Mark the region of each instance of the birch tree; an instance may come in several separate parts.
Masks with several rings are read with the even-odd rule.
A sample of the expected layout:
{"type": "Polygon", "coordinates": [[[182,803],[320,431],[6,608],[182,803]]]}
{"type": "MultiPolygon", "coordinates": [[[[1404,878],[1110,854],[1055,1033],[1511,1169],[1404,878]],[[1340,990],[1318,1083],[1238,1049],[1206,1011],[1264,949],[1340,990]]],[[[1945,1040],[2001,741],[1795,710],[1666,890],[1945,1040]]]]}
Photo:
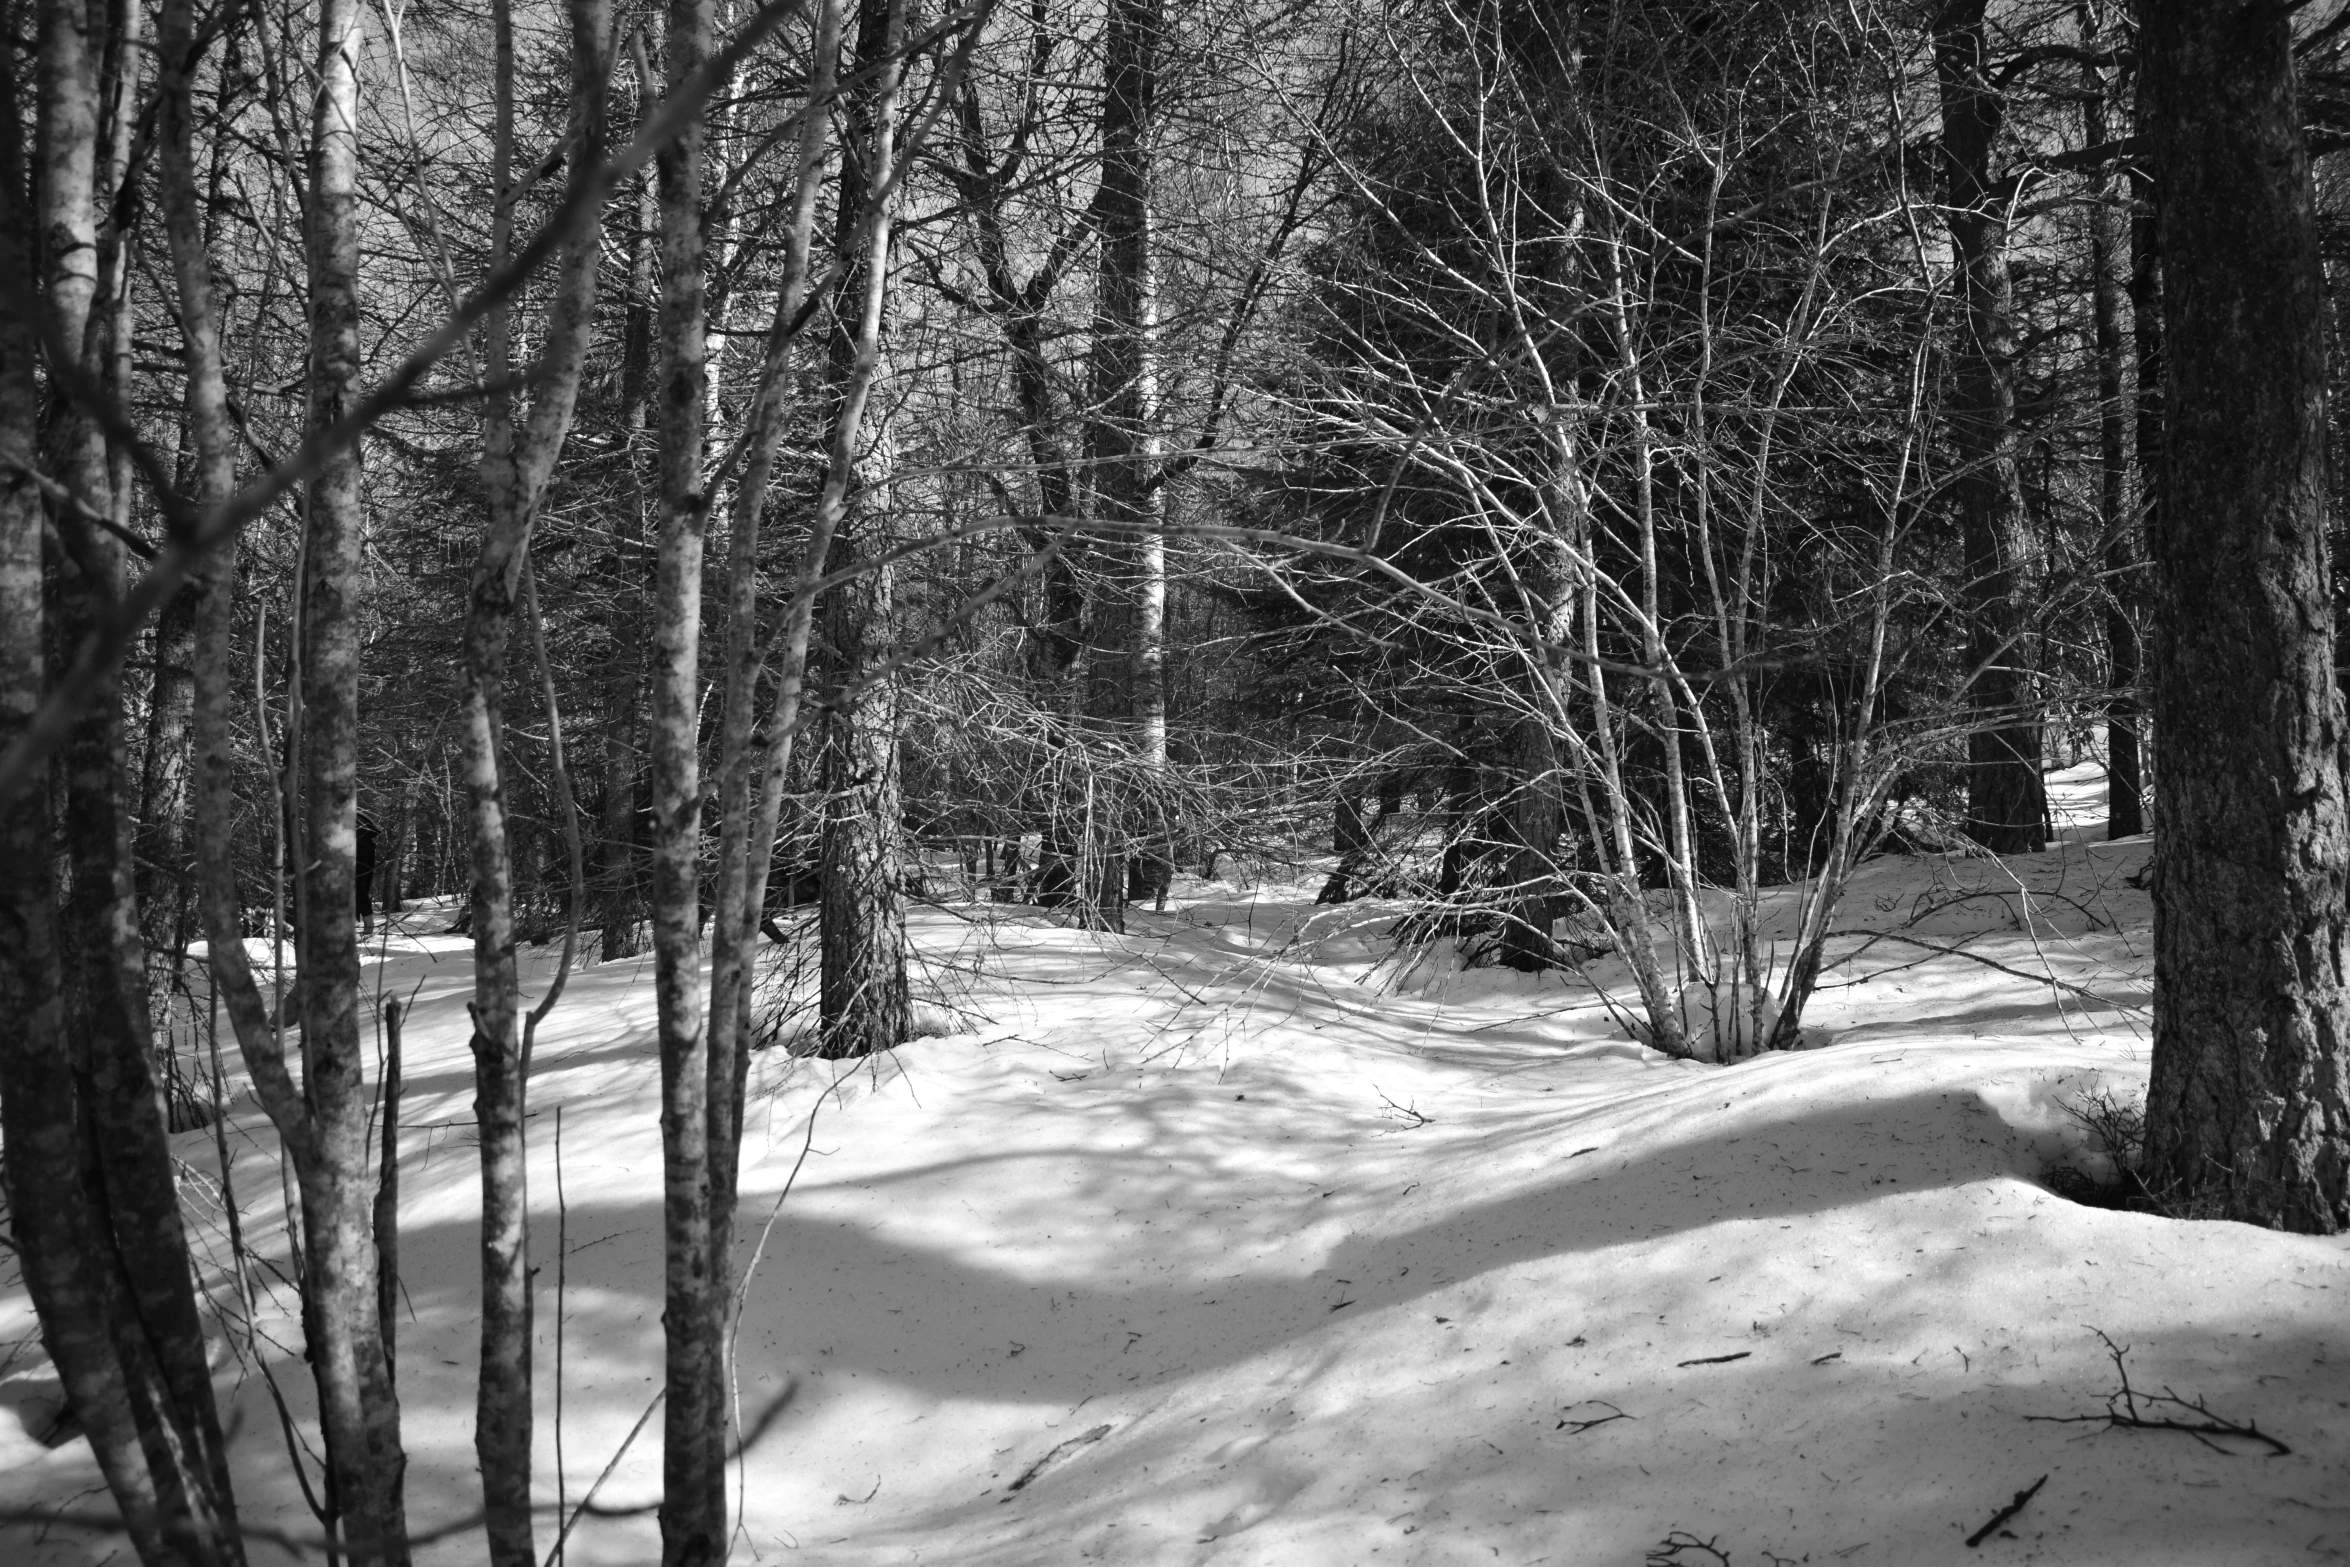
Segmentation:
{"type": "MultiPolygon", "coordinates": [[[[526,1136],[528,1075],[533,1032],[561,991],[573,944],[567,935],[549,993],[527,1017],[522,1014],[516,952],[513,864],[505,794],[504,715],[508,652],[537,511],[572,421],[595,314],[601,231],[590,224],[566,244],[529,383],[534,394],[526,411],[517,406],[511,307],[501,301],[484,321],[482,368],[487,394],[480,464],[487,511],[464,626],[466,782],[472,805],[472,920],[475,992],[471,1008],[482,1185],[482,1314],[475,1424],[491,1559],[499,1567],[532,1567],[536,1560],[531,1487],[533,1454],[532,1309],[526,1136]]],[[[605,0],[573,0],[568,7],[571,67],[569,112],[561,155],[586,166],[604,160],[610,9],[605,0]]],[[[505,0],[493,5],[494,61],[491,181],[495,200],[487,265],[494,273],[511,262],[516,201],[513,14],[505,0]]],[[[580,916],[575,896],[569,918],[574,929],[580,916]]]]}
{"type": "MultiPolygon", "coordinates": [[[[142,1562],[235,1564],[243,1558],[168,1146],[154,1089],[145,966],[138,945],[119,685],[108,679],[90,693],[60,760],[66,817],[54,820],[46,786],[0,797],[0,999],[11,1022],[0,1048],[0,1127],[15,1248],[54,1364],[142,1562]],[[58,833],[64,833],[66,885],[56,882],[58,833]]],[[[124,234],[100,218],[125,175],[134,116],[139,13],[134,7],[11,6],[0,58],[17,104],[26,63],[18,39],[33,38],[31,121],[13,112],[0,129],[0,263],[18,288],[38,289],[39,317],[22,303],[0,313],[0,748],[22,742],[48,699],[49,639],[81,636],[120,588],[124,564],[114,524],[124,496],[95,407],[119,381],[118,332],[130,259],[124,234]],[[68,546],[52,590],[43,582],[44,523],[68,546]],[[51,387],[69,388],[44,431],[39,363],[46,353],[51,387]]],[[[165,105],[182,109],[186,14],[167,7],[165,105]]]]}

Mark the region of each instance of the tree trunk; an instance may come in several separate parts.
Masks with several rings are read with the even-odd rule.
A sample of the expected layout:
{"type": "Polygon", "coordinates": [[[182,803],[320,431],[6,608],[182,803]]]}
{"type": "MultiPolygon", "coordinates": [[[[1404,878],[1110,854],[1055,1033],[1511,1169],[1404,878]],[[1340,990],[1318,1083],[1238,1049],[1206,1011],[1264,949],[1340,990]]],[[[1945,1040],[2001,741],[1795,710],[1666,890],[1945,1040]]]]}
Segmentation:
{"type": "MultiPolygon", "coordinates": [[[[751,1038],[756,954],[794,745],[798,695],[803,688],[813,596],[845,494],[847,465],[873,372],[879,317],[856,339],[863,353],[852,368],[851,396],[837,411],[833,454],[804,557],[782,620],[779,695],[764,732],[755,723],[769,644],[761,638],[760,543],[776,463],[790,412],[796,346],[806,321],[812,245],[832,116],[820,112],[804,117],[793,172],[781,279],[756,383],[730,525],[727,640],[720,731],[720,844],[715,894],[708,1069],[710,1103],[711,1245],[709,1312],[726,1321],[731,1308],[733,1227],[751,1038]]],[[[838,0],[818,0],[812,31],[811,103],[829,102],[837,79],[842,8],[838,0]]],[[[886,236],[887,204],[871,216],[886,236]]]]}
{"type": "Polygon", "coordinates": [[[1935,57],[1943,123],[1942,147],[1949,187],[1948,225],[1966,307],[1954,349],[1951,428],[1958,473],[1953,485],[1963,533],[1970,703],[1978,717],[1969,738],[1969,835],[1996,853],[2034,852],[2045,847],[2046,806],[2029,645],[2028,568],[2032,541],[2013,432],[2017,340],[2007,248],[2007,195],[1992,178],[1992,159],[2006,109],[1987,56],[1984,0],[1958,0],[1944,9],[1935,23],[1935,57]]]}
{"type": "Polygon", "coordinates": [[[2154,1189],[2191,1211],[2314,1234],[2350,1228],[2350,995],[2345,995],[2344,942],[2350,923],[2350,822],[2343,781],[2344,706],[2333,675],[2323,300],[2314,208],[2286,12],[2257,0],[2145,0],[2139,15],[2154,177],[2160,190],[2169,427],[2160,526],[2152,539],[2159,589],[2154,679],[2158,806],[2154,1059],[2147,1117],[2147,1176],[2154,1189]]]}
{"type": "MultiPolygon", "coordinates": [[[[2136,389],[2133,430],[2138,472],[2138,511],[2134,537],[2143,552],[2160,528],[2166,440],[2164,410],[2163,300],[2159,226],[2160,191],[2140,162],[2131,173],[2132,204],[2129,289],[2136,389]]],[[[2142,67],[2137,77],[2134,123],[2147,125],[2146,80],[2142,67]]],[[[2136,596],[2143,602],[2151,585],[2141,581],[2136,596]]],[[[2142,738],[2140,753],[2141,775],[2148,752],[2142,738]]],[[[2145,678],[2143,645],[2141,649],[2141,683],[2145,678]]],[[[2149,814],[2146,825],[2150,829],[2158,825],[2149,814]]],[[[2144,778],[2140,778],[2141,799],[2144,795],[2144,778]]]]}
{"type": "MultiPolygon", "coordinates": [[[[149,1071],[145,981],[132,900],[128,823],[73,799],[110,767],[122,784],[119,696],[101,691],[59,764],[69,778],[66,846],[76,908],[61,910],[50,790],[37,783],[0,809],[0,1013],[0,1135],[14,1247],[52,1362],[120,1510],[132,1546],[144,1563],[234,1563],[243,1560],[167,1145],[149,1071]],[[66,993],[72,947],[82,948],[82,995],[66,993]]],[[[127,117],[102,105],[103,55],[126,83],[137,15],[51,7],[41,17],[38,70],[41,212],[23,210],[19,195],[32,186],[18,116],[0,130],[0,263],[13,278],[40,280],[51,325],[64,343],[113,346],[105,299],[125,260],[118,234],[101,246],[94,189],[102,171],[118,179],[127,117]]],[[[29,477],[0,472],[0,747],[21,736],[43,698],[54,612],[43,600],[43,501],[29,477]]],[[[39,350],[30,322],[0,311],[0,443],[28,453],[40,438],[39,350]]],[[[113,508],[115,482],[102,438],[78,408],[65,404],[48,434],[51,471],[102,515],[113,508]]],[[[120,558],[66,507],[50,515],[71,556],[57,571],[87,595],[106,591],[120,558]]]]}
{"type": "MultiPolygon", "coordinates": [[[[311,1346],[329,1462],[353,1554],[393,1567],[408,1562],[399,1410],[376,1311],[368,1125],[371,1102],[362,1080],[355,876],[364,511],[359,454],[355,446],[322,463],[308,485],[300,633],[302,714],[298,943],[305,1080],[314,1156],[301,1182],[308,1284],[320,1340],[311,1346]]],[[[308,418],[314,431],[338,422],[364,392],[358,277],[360,257],[357,115],[361,12],[357,0],[322,0],[307,212],[311,324],[308,418]]]]}
{"type": "MultiPolygon", "coordinates": [[[[700,1567],[725,1560],[728,1541],[722,1324],[709,1312],[711,1255],[708,1074],[699,917],[700,782],[698,748],[701,583],[709,499],[704,488],[707,333],[703,231],[706,130],[698,114],[657,156],[661,294],[655,403],[659,434],[660,516],[652,622],[649,849],[664,1160],[665,1376],[663,1495],[660,1516],[664,1567],[700,1567]]],[[[663,62],[668,92],[679,92],[712,52],[713,0],[669,0],[663,62]]]]}
{"type": "MultiPolygon", "coordinates": [[[[137,894],[150,1011],[156,1027],[170,1028],[173,994],[185,988],[180,967],[191,935],[192,885],[188,849],[189,727],[192,714],[195,604],[192,593],[176,595],[159,614],[153,639],[154,675],[150,686],[141,764],[135,861],[137,894]]],[[[167,1054],[166,1087],[175,1124],[183,1105],[175,1055],[167,1054]]]]}
{"type": "MultiPolygon", "coordinates": [[[[1028,621],[1025,645],[1030,676],[1048,687],[1065,679],[1083,652],[1084,591],[1076,570],[1081,549],[1072,527],[1076,512],[1075,478],[1047,352],[1046,308],[1087,227],[1071,221],[1056,238],[1053,249],[1024,284],[1015,278],[1005,210],[1010,191],[1024,174],[1023,164],[1039,106],[1033,94],[1023,105],[1023,121],[1008,138],[1012,148],[999,160],[983,120],[978,86],[966,78],[957,99],[963,162],[955,174],[957,192],[974,228],[976,257],[986,283],[985,306],[1001,325],[1011,360],[1012,388],[1037,487],[1038,517],[1021,533],[1030,550],[1054,549],[1041,574],[1036,614],[1028,621]]],[[[1053,35],[1041,28],[1032,40],[1028,79],[1035,81],[1045,71],[1053,35]]]]}
{"type": "Polygon", "coordinates": [[[598,842],[597,917],[601,924],[600,959],[612,962],[634,951],[632,937],[642,913],[637,820],[641,711],[644,679],[641,602],[648,581],[644,553],[645,519],[656,499],[647,489],[642,441],[649,422],[654,302],[654,231],[659,221],[652,180],[640,180],[639,198],[627,240],[630,274],[622,350],[620,437],[627,475],[614,516],[610,579],[606,587],[607,661],[604,676],[604,755],[601,825],[598,842]]]}
{"type": "MultiPolygon", "coordinates": [[[[592,331],[602,235],[592,226],[565,249],[539,352],[533,401],[525,417],[514,403],[511,311],[500,304],[486,320],[487,399],[481,465],[488,516],[472,577],[464,634],[463,756],[472,827],[471,924],[474,948],[473,1052],[482,1185],[480,1366],[476,1389],[476,1448],[482,1480],[490,1561],[497,1567],[536,1567],[531,1501],[533,1409],[526,1127],[527,1032],[522,1023],[516,949],[516,855],[504,788],[504,701],[511,634],[538,505],[570,426],[592,331]]],[[[588,167],[604,156],[604,43],[610,19],[606,0],[572,0],[569,157],[588,167]]],[[[493,272],[507,264],[512,247],[514,55],[510,6],[493,6],[496,64],[493,177],[497,194],[489,261],[493,272]]]]}
{"type": "MultiPolygon", "coordinates": [[[[2145,832],[2138,687],[2143,659],[2135,607],[2139,561],[2138,526],[2129,509],[2127,419],[2121,310],[2123,301],[2124,209],[2108,166],[2100,164],[2090,174],[2089,224],[2092,307],[2099,396],[2099,523],[2104,542],[2105,614],[2109,690],[2106,713],[2109,840],[2145,832]]],[[[2082,67],[2084,145],[2106,145],[2110,136],[2105,66],[2089,62],[2082,67]]],[[[2082,45],[2093,53],[2103,45],[2105,0],[2081,0],[2082,45]]]]}
{"type": "MultiPolygon", "coordinates": [[[[888,441],[880,434],[860,452],[854,428],[841,448],[836,427],[836,459],[850,462],[827,572],[863,567],[859,575],[831,589],[823,605],[825,656],[833,690],[823,715],[820,946],[820,1054],[857,1058],[901,1043],[909,1026],[906,932],[900,894],[903,854],[895,681],[886,677],[856,691],[889,636],[893,610],[892,573],[876,559],[888,550],[888,441]]],[[[857,311],[836,310],[828,367],[836,409],[864,393],[876,371],[884,327],[890,234],[887,198],[875,184],[895,170],[906,7],[903,0],[859,0],[855,60],[858,75],[874,85],[852,98],[852,134],[840,182],[836,248],[848,264],[837,298],[857,311]]]]}
{"type": "Polygon", "coordinates": [[[1167,846],[1142,841],[1155,781],[1166,765],[1164,685],[1165,558],[1156,427],[1155,290],[1151,187],[1163,0],[1111,0],[1104,39],[1104,89],[1100,118],[1101,174],[1094,212],[1101,239],[1092,375],[1093,417],[1088,425],[1089,470],[1104,531],[1095,551],[1103,576],[1092,624],[1088,710],[1133,753],[1134,777],[1112,777],[1093,788],[1079,863],[1096,872],[1077,876],[1077,907],[1082,922],[1123,931],[1128,858],[1140,851],[1163,863],[1167,846]]]}

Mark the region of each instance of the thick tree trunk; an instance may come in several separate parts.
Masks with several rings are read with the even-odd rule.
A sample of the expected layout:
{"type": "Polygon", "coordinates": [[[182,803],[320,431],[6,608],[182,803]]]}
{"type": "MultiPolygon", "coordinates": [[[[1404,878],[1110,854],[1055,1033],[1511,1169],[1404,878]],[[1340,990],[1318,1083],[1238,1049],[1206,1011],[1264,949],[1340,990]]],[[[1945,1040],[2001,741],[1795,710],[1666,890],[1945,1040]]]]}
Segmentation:
{"type": "Polygon", "coordinates": [[[1530,715],[1516,722],[1511,767],[1513,792],[1502,808],[1508,847],[1505,873],[1508,883],[1497,960],[1504,966],[1524,972],[1538,972],[1558,965],[1558,953],[1551,933],[1559,898],[1557,848],[1564,821],[1561,769],[1549,719],[1530,715]]]}
{"type": "MultiPolygon", "coordinates": [[[[2089,225],[2092,308],[2099,395],[2099,523],[2104,540],[2105,614],[2109,691],[2106,714],[2109,840],[2145,832],[2141,754],[2139,683],[2143,658],[2135,609],[2139,576],[2138,522],[2129,510],[2125,345],[2121,322],[2125,252],[2124,206],[2108,165],[2098,165],[2090,175],[2089,225]]],[[[2106,66],[2092,62],[2081,67],[2084,145],[2101,147],[2110,139],[2106,66]]],[[[2082,43],[2093,52],[2105,39],[2104,0],[2081,0],[2082,43]]]]}
{"type": "Polygon", "coordinates": [[[876,559],[888,551],[889,451],[885,434],[863,442],[853,425],[840,445],[841,416],[853,394],[860,406],[876,372],[885,324],[891,201],[875,184],[895,171],[906,8],[904,0],[859,0],[855,62],[859,75],[874,84],[852,100],[852,136],[840,183],[835,243],[847,263],[827,355],[836,427],[835,460],[848,462],[827,572],[863,567],[860,574],[830,590],[823,604],[824,656],[831,687],[822,721],[819,1050],[828,1057],[857,1057],[893,1047],[905,1039],[909,1023],[906,932],[901,898],[902,838],[895,680],[886,678],[856,690],[889,637],[893,610],[892,573],[876,559]]]}
{"type": "Polygon", "coordinates": [[[1942,145],[1949,188],[1949,230],[1966,306],[1954,349],[1951,427],[1959,473],[1953,486],[1963,533],[1970,704],[1978,716],[1969,740],[1969,834],[1995,853],[2032,852],[2046,846],[2046,803],[2041,771],[2041,735],[2030,664],[2029,566],[2032,540],[2017,458],[2014,427],[2016,330],[2007,245],[2006,197],[1992,176],[1993,151],[2006,110],[1987,55],[1984,0],[1954,0],[1935,22],[1935,56],[1943,122],[1942,145]]]}
{"type": "Polygon", "coordinates": [[[2145,0],[2139,15],[2154,177],[2160,190],[2169,427],[2159,527],[2152,539],[2159,589],[2154,675],[2158,808],[2154,1059],[2147,1119],[2149,1184],[2188,1210],[2316,1234],[2350,1228],[2350,996],[2343,947],[2350,930],[2350,821],[2343,780],[2344,707],[2333,674],[2322,282],[2287,12],[2258,0],[2145,0]]]}
{"type": "MultiPolygon", "coordinates": [[[[709,501],[704,484],[707,339],[703,230],[706,129],[698,115],[658,156],[661,294],[655,403],[660,445],[660,517],[652,624],[649,849],[664,1160],[665,1374],[663,1497],[660,1515],[664,1567],[700,1567],[726,1559],[728,1539],[722,1321],[708,1310],[712,1296],[708,1070],[699,919],[700,777],[698,747],[702,567],[709,501]]],[[[710,55],[714,33],[713,0],[668,0],[664,55],[667,89],[678,93],[710,55]]]]}

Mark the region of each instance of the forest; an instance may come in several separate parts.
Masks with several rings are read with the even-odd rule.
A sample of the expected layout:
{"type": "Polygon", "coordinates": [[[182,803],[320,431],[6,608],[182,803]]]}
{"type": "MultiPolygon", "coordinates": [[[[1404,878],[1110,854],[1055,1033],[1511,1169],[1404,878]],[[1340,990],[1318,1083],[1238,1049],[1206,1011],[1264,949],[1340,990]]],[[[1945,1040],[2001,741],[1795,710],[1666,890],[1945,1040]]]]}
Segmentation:
{"type": "Polygon", "coordinates": [[[922,1562],[2238,1562],[2350,1556],[2350,731],[2337,650],[2350,622],[2350,3],[2295,0],[0,0],[0,1558],[29,1564],[922,1562]]]}

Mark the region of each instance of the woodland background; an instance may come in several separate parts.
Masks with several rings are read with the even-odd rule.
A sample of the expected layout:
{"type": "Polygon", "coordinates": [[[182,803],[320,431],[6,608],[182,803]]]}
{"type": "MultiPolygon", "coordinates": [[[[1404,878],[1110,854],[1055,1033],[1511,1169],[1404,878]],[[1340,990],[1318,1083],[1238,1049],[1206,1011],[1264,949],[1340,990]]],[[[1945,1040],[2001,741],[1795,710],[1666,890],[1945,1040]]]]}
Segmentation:
{"type": "MultiPolygon", "coordinates": [[[[362,1003],[362,946],[377,914],[447,897],[470,940],[483,1212],[479,1449],[491,1559],[534,1561],[527,1137],[531,1042],[576,967],[654,955],[667,1190],[664,1552],[679,1563],[725,1557],[734,1182],[753,1052],[865,1057],[918,1031],[906,910],[947,898],[1033,903],[1110,934],[1185,870],[1333,855],[1322,899],[1408,898],[1391,939],[1529,973],[1621,958],[1634,1037],[1666,1055],[1725,1062],[1798,1045],[1845,881],[1875,853],[2045,848],[2048,768],[2102,761],[2114,838],[2146,831],[2148,792],[2211,785],[2226,735],[2165,752],[2149,721],[2149,629],[2207,585],[2182,564],[2157,592],[2166,505],[2219,468],[2164,486],[2176,388],[2213,364],[2175,281],[2240,264],[2249,308],[2241,400],[2193,403],[2201,452],[2236,444],[2298,509],[2258,588],[2288,640],[2212,601],[2248,672],[2300,693],[2287,777],[2341,728],[2331,671],[2341,460],[2349,11],[2195,23],[2094,0],[1516,4],[1409,0],[745,3],[10,3],[0,314],[0,634],[11,1223],[57,1362],[144,1560],[240,1556],[162,1132],[216,1123],[232,1049],[285,1142],[323,1439],[320,1519],[354,1557],[405,1560],[395,1321],[399,1008],[362,1003]],[[2280,176],[2243,197],[2240,255],[2194,139],[2240,86],[2280,176]],[[557,978],[526,999],[517,950],[553,943],[557,978]],[[1794,885],[1794,927],[1765,937],[1763,899],[1794,885]],[[2141,27],[2175,32],[2167,89],[2141,27]]],[[[2146,1186],[2191,1210],[2327,1231],[2346,1221],[2337,1040],[2305,1151],[2203,1175],[2227,1115],[2156,1111],[2146,1186]]],[[[2341,836],[2339,746],[2311,786],[2319,840],[2341,836]]],[[[2206,681],[2199,701],[2229,723],[2284,711],[2206,681]]]]}

